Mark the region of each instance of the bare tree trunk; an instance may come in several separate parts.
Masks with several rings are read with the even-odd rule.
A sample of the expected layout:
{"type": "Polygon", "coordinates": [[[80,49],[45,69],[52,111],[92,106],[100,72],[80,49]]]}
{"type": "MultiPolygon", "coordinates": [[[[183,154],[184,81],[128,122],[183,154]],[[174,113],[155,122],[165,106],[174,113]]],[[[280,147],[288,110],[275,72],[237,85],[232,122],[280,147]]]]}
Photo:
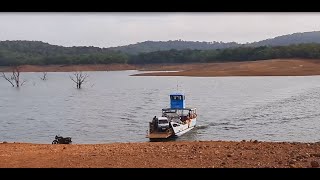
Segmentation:
{"type": "Polygon", "coordinates": [[[83,74],[80,70],[80,72],[75,72],[74,75],[75,78],[74,78],[70,76],[70,79],[74,82],[75,82],[78,89],[80,89],[83,82],[84,84],[85,80],[89,77],[88,76],[87,74],[83,74]]]}
{"type": "Polygon", "coordinates": [[[3,73],[5,72],[2,72],[2,76],[0,77],[2,77],[8,81],[8,83],[9,81],[14,88],[15,86],[18,87],[22,86],[26,81],[25,79],[21,84],[20,81],[20,70],[19,66],[14,66],[12,69],[12,75],[9,77],[8,77],[3,73]]]}
{"type": "Polygon", "coordinates": [[[39,78],[41,78],[43,80],[47,80],[47,72],[43,72],[43,76],[39,78]]]}

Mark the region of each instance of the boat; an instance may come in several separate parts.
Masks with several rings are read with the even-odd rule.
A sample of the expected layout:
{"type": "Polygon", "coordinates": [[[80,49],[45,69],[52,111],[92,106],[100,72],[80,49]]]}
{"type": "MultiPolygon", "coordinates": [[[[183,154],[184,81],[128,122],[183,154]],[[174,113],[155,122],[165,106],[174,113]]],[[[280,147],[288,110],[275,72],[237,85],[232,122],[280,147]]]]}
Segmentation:
{"type": "Polygon", "coordinates": [[[149,122],[149,130],[147,130],[147,137],[151,140],[160,140],[167,139],[180,136],[186,133],[191,130],[196,126],[197,116],[196,108],[185,107],[185,95],[182,93],[174,93],[169,95],[170,97],[170,108],[163,108],[162,113],[160,117],[154,116],[151,122],[149,122]]]}

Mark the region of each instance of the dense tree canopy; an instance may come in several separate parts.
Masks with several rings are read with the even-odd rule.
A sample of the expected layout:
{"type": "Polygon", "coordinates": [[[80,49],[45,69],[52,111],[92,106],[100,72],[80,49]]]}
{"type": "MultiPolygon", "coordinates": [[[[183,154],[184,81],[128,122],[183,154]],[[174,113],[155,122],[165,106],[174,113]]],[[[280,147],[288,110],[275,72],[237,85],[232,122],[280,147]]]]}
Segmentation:
{"type": "Polygon", "coordinates": [[[136,44],[132,44],[124,46],[115,47],[109,48],[112,50],[118,50],[127,54],[130,54],[135,55],[141,53],[145,53],[159,51],[165,51],[173,49],[180,50],[192,49],[193,50],[204,50],[221,49],[241,46],[242,45],[234,42],[212,42],[186,41],[178,40],[170,41],[172,40],[168,41],[149,41],[141,42],[136,44]]]}
{"type": "Polygon", "coordinates": [[[243,47],[234,48],[211,50],[183,50],[179,51],[175,50],[165,51],[160,51],[148,53],[142,53],[138,55],[131,56],[128,62],[134,64],[157,63],[173,63],[206,62],[218,62],[241,61],[245,61],[262,60],[278,58],[306,58],[313,59],[320,58],[320,44],[310,43],[312,44],[304,44],[285,46],[269,47],[265,46],[257,47],[243,47]]]}
{"type": "Polygon", "coordinates": [[[118,51],[111,50],[107,48],[87,47],[67,47],[52,45],[37,41],[2,41],[0,44],[0,65],[5,66],[26,64],[35,65],[62,64],[98,64],[121,63],[139,64],[166,63],[189,63],[194,62],[198,63],[205,62],[218,62],[241,61],[246,61],[261,60],[279,58],[299,58],[320,59],[320,44],[314,43],[301,44],[285,46],[269,46],[249,47],[245,45],[238,47],[221,49],[203,50],[190,49],[182,50],[173,49],[165,51],[158,51],[146,53],[140,53],[136,55],[128,54],[118,51]]]}
{"type": "Polygon", "coordinates": [[[130,54],[135,54],[152,52],[159,51],[167,51],[172,49],[181,50],[191,49],[194,50],[211,50],[220,49],[233,48],[243,46],[249,47],[272,46],[286,46],[295,44],[308,43],[320,43],[320,31],[314,31],[310,32],[296,33],[284,35],[268,39],[256,42],[241,44],[234,42],[219,42],[215,41],[211,42],[189,41],[177,40],[171,41],[173,40],[167,41],[147,41],[129,45],[109,48],[111,50],[118,50],[125,53],[130,54]]]}
{"type": "Polygon", "coordinates": [[[37,41],[2,41],[0,44],[0,65],[11,65],[28,64],[33,65],[62,64],[97,64],[120,63],[127,63],[128,56],[123,53],[115,51],[110,50],[105,48],[89,47],[67,47],[52,45],[45,43],[37,41]]]}

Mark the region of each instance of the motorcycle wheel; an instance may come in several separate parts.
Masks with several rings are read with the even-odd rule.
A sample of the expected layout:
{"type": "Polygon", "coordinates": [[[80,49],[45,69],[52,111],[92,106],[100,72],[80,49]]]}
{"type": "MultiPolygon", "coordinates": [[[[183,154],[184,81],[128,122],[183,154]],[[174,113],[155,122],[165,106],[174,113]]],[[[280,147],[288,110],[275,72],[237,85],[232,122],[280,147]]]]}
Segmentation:
{"type": "Polygon", "coordinates": [[[59,141],[55,140],[51,143],[54,144],[58,144],[58,142],[59,141]]]}

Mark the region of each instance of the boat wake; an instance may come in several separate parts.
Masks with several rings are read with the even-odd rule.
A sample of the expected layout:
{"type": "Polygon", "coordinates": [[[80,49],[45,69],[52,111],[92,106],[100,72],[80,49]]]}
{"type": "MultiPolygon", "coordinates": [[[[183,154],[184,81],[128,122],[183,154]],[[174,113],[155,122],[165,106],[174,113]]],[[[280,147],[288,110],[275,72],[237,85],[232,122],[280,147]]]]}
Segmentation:
{"type": "Polygon", "coordinates": [[[200,129],[204,129],[209,128],[210,125],[198,125],[194,127],[195,130],[198,129],[196,130],[200,129]]]}

